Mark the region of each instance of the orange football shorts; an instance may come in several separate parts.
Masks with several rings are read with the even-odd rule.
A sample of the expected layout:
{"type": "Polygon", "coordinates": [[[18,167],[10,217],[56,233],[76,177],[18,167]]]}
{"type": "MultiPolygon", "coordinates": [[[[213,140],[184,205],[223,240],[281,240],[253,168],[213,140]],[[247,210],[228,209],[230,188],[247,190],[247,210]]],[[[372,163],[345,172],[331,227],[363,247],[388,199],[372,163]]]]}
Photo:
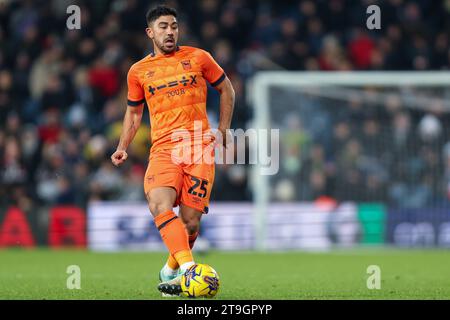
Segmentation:
{"type": "MultiPolygon", "coordinates": [[[[195,209],[203,213],[208,213],[210,195],[214,181],[215,169],[214,161],[181,162],[173,160],[172,150],[159,150],[150,154],[149,162],[144,179],[144,190],[146,195],[152,189],[158,187],[173,187],[177,193],[177,199],[173,206],[175,207],[182,204],[195,209]]],[[[209,150],[211,156],[214,158],[214,150],[209,150]]]]}

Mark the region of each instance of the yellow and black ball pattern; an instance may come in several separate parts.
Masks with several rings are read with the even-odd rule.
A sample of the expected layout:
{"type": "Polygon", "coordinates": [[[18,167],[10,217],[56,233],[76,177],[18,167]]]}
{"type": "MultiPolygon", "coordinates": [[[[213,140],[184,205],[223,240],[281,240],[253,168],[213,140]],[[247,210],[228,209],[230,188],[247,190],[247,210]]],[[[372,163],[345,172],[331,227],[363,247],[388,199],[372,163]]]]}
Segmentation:
{"type": "Polygon", "coordinates": [[[206,298],[213,298],[217,293],[219,289],[220,283],[218,274],[211,266],[204,264],[196,264],[191,267],[182,275],[181,282],[182,295],[186,297],[195,298],[203,297],[206,298]]]}

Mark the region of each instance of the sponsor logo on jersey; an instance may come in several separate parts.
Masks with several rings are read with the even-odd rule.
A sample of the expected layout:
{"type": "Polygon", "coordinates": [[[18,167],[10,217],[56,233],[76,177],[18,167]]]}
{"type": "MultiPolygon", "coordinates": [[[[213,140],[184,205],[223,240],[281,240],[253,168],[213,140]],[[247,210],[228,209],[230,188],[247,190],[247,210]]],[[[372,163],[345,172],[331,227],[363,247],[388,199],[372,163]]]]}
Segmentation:
{"type": "Polygon", "coordinates": [[[170,88],[175,87],[180,85],[187,86],[187,84],[193,85],[197,84],[197,78],[196,80],[197,75],[191,75],[190,74],[189,79],[184,76],[179,80],[171,81],[161,85],[154,87],[151,85],[148,86],[148,90],[153,96],[157,90],[161,90],[165,88],[170,88]]]}

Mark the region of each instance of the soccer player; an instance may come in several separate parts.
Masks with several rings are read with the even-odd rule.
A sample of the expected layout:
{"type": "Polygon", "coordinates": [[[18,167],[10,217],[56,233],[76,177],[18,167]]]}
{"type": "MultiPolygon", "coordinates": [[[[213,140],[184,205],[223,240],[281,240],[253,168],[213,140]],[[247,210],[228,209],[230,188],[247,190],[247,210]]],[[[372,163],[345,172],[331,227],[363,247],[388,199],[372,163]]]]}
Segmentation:
{"type": "Polygon", "coordinates": [[[182,273],[195,263],[191,250],[198,235],[201,217],[208,212],[209,197],[214,180],[214,162],[204,161],[193,151],[200,146],[206,155],[214,156],[214,148],[210,147],[219,141],[211,132],[206,110],[207,82],[220,92],[220,115],[218,133],[224,146],[230,141],[227,131],[230,127],[234,105],[234,91],[230,81],[222,69],[208,52],[197,48],[177,45],[179,31],[176,10],[166,6],[160,5],[148,12],[146,16],[147,23],[146,34],[153,41],[154,52],[132,65],[127,75],[128,93],[128,104],[123,123],[123,128],[117,149],[111,157],[113,164],[119,167],[128,157],[126,150],[133,139],[140,124],[143,112],[144,102],[147,102],[150,116],[152,145],[149,158],[149,163],[144,180],[144,191],[155,223],[170,254],[159,275],[161,282],[157,288],[165,295],[178,295],[181,291],[180,281],[182,273]],[[176,155],[182,150],[192,150],[192,162],[182,161],[176,155]],[[173,208],[179,205],[179,217],[174,213],[173,208]],[[182,142],[173,137],[183,137],[182,142]],[[185,136],[176,135],[181,131],[185,136]]]}

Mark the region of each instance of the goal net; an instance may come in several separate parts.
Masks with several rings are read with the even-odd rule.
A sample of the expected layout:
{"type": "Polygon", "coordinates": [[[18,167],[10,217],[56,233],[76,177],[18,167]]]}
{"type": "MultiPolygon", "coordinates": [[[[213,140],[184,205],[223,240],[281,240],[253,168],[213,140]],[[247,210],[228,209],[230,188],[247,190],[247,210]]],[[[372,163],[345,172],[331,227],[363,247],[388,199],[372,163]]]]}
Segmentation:
{"type": "MultiPolygon", "coordinates": [[[[252,186],[255,202],[255,221],[258,248],[270,248],[275,239],[287,235],[287,242],[295,243],[295,239],[279,225],[275,226],[274,221],[285,221],[285,228],[302,228],[306,231],[296,237],[298,241],[311,241],[312,246],[329,246],[329,241],[344,245],[348,243],[388,243],[405,246],[450,246],[450,73],[446,72],[263,72],[256,75],[249,84],[251,102],[254,108],[254,128],[279,129],[278,173],[270,175],[261,174],[261,163],[253,167],[252,186]],[[290,210],[293,215],[277,216],[270,207],[306,203],[314,203],[309,215],[318,219],[296,220],[295,208],[290,210]],[[322,231],[316,230],[322,210],[328,211],[327,223],[322,223],[322,231]],[[336,209],[343,206],[353,207],[352,211],[336,209]],[[313,241],[326,233],[323,241],[313,241]]],[[[252,149],[270,148],[264,140],[252,149]]]]}

